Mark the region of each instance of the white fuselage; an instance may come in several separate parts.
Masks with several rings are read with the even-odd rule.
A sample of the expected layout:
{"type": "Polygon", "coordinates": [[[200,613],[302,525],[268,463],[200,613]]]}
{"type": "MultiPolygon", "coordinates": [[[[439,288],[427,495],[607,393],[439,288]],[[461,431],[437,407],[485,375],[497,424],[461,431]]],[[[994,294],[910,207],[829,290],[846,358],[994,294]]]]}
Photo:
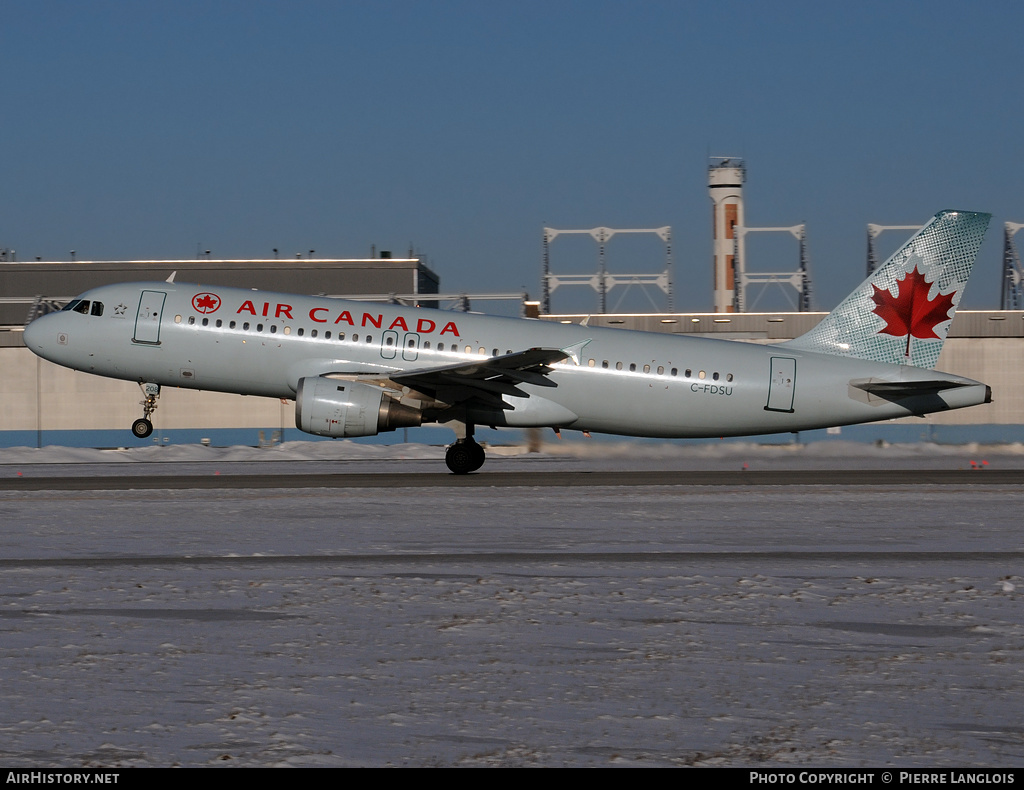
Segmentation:
{"type": "Polygon", "coordinates": [[[58,364],[102,376],[147,383],[282,398],[294,398],[300,378],[323,376],[386,381],[393,374],[481,360],[533,348],[573,349],[574,358],[553,364],[549,379],[556,386],[519,385],[530,398],[505,398],[513,408],[491,415],[470,413],[471,421],[502,425],[535,425],[650,437],[698,437],[776,433],[872,421],[982,403],[988,395],[983,384],[933,371],[766,345],[486,316],[384,304],[180,283],[134,283],[99,287],[80,296],[91,305],[83,312],[66,310],[39,318],[25,329],[25,343],[32,351],[58,364]],[[951,389],[897,402],[868,395],[850,383],[869,380],[908,382],[949,380],[951,389]]]}

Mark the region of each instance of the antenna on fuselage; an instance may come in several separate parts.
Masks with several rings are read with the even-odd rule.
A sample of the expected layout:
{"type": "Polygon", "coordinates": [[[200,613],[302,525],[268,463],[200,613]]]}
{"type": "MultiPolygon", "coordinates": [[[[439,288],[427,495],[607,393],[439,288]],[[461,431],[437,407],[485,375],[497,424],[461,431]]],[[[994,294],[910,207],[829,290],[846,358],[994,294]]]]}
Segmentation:
{"type": "Polygon", "coordinates": [[[171,273],[171,275],[167,278],[166,282],[171,283],[173,283],[176,275],[176,270],[171,273]]]}

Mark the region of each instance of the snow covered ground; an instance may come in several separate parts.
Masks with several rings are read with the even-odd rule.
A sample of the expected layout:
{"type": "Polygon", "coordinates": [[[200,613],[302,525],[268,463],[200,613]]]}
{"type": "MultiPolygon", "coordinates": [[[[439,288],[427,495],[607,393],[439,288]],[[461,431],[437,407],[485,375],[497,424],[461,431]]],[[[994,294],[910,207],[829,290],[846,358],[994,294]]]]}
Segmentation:
{"type": "MultiPolygon", "coordinates": [[[[394,489],[292,489],[189,491],[0,492],[0,764],[12,766],[668,765],[1019,766],[1024,763],[1024,492],[1003,486],[718,487],[402,488],[404,471],[439,471],[440,449],[313,443],[266,450],[166,447],[120,453],[64,449],[14,450],[0,453],[1,475],[221,472],[379,471],[394,475],[394,489]]],[[[628,447],[531,455],[495,450],[484,469],[697,468],[960,468],[987,460],[992,468],[1024,465],[1021,448],[847,447],[838,443],[789,449],[749,445],[645,446],[641,460],[628,447]]]]}

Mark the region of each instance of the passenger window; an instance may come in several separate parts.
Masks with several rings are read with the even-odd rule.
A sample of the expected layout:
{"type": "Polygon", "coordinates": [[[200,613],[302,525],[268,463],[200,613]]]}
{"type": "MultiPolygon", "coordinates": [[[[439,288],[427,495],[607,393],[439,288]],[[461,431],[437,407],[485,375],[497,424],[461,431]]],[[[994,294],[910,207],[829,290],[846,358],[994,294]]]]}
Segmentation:
{"type": "Polygon", "coordinates": [[[698,378],[702,380],[706,378],[706,372],[702,370],[698,372],[698,378]]]}
{"type": "Polygon", "coordinates": [[[205,317],[202,320],[202,325],[205,327],[209,325],[209,319],[205,317]]]}
{"type": "Polygon", "coordinates": [[[718,381],[719,379],[719,374],[718,372],[714,372],[712,376],[712,377],[714,381],[718,381]]]}
{"type": "Polygon", "coordinates": [[[174,321],[176,324],[180,324],[182,320],[182,316],[181,315],[177,315],[174,317],[174,321]]]}
{"type": "Polygon", "coordinates": [[[692,374],[692,370],[690,369],[686,369],[684,374],[685,378],[690,378],[692,374]]]}
{"type": "Polygon", "coordinates": [[[324,334],[325,339],[328,339],[328,341],[331,337],[331,333],[330,331],[326,331],[324,334]]]}
{"type": "Polygon", "coordinates": [[[191,315],[188,319],[187,323],[190,325],[194,325],[195,323],[195,317],[191,315]]]}
{"type": "Polygon", "coordinates": [[[270,331],[272,334],[276,333],[277,329],[276,325],[271,325],[270,330],[270,331]]]}
{"type": "Polygon", "coordinates": [[[616,370],[620,370],[621,371],[623,367],[623,363],[620,361],[616,363],[616,370]]]}
{"type": "Polygon", "coordinates": [[[604,369],[608,369],[609,367],[609,361],[607,360],[603,360],[602,363],[602,368],[604,369]]]}
{"type": "Polygon", "coordinates": [[[353,342],[357,342],[359,340],[359,336],[356,332],[356,334],[353,334],[352,338],[353,342]]]}
{"type": "Polygon", "coordinates": [[[297,331],[298,336],[302,337],[303,335],[304,337],[304,328],[300,327],[297,331]]]}
{"type": "Polygon", "coordinates": [[[728,382],[732,382],[734,378],[733,374],[729,373],[726,377],[726,381],[728,382]]]}
{"type": "Polygon", "coordinates": [[[429,340],[428,341],[424,341],[423,348],[424,350],[428,350],[431,348],[431,344],[429,340]]]}
{"type": "Polygon", "coordinates": [[[672,368],[670,372],[671,376],[675,377],[678,373],[678,369],[676,368],[672,368]]]}
{"type": "Polygon", "coordinates": [[[492,356],[497,357],[499,354],[499,352],[497,348],[494,348],[492,352],[492,356]]]}
{"type": "Polygon", "coordinates": [[[291,333],[291,327],[286,325],[283,329],[283,334],[288,335],[292,334],[291,333]]]}
{"type": "Polygon", "coordinates": [[[223,325],[223,323],[221,319],[217,319],[215,326],[220,329],[223,325]]]}
{"type": "Polygon", "coordinates": [[[242,326],[243,331],[248,331],[250,327],[250,326],[249,322],[244,322],[242,326]]]}
{"type": "Polygon", "coordinates": [[[650,373],[650,365],[646,364],[645,364],[643,368],[643,371],[646,375],[646,373],[650,373]]]}
{"type": "Polygon", "coordinates": [[[596,360],[592,358],[588,360],[588,366],[592,368],[595,367],[596,361],[596,360]]]}
{"type": "Polygon", "coordinates": [[[393,340],[390,336],[386,338],[385,344],[389,347],[393,345],[393,340]]]}
{"type": "Polygon", "coordinates": [[[344,340],[346,336],[344,332],[339,332],[337,336],[337,340],[339,341],[343,341],[344,340]]]}
{"type": "Polygon", "coordinates": [[[365,342],[370,343],[372,342],[372,337],[371,335],[367,335],[365,339],[365,342]]]}
{"type": "Polygon", "coordinates": [[[314,329],[312,329],[310,333],[311,338],[316,338],[318,335],[318,330],[314,329]]]}
{"type": "Polygon", "coordinates": [[[657,370],[657,374],[659,375],[663,375],[664,373],[664,367],[662,366],[658,366],[657,370]]]}
{"type": "Polygon", "coordinates": [[[257,324],[256,331],[258,332],[262,332],[264,328],[264,326],[261,322],[260,324],[257,324]]]}
{"type": "Polygon", "coordinates": [[[634,363],[630,363],[629,367],[629,371],[631,372],[635,372],[636,370],[636,364],[634,363]]]}

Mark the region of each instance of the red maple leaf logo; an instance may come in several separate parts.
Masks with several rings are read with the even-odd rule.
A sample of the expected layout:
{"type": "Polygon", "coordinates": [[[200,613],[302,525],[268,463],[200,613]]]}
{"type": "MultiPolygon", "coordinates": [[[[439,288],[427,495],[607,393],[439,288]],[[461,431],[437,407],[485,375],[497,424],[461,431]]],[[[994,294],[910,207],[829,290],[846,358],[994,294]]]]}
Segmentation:
{"type": "Polygon", "coordinates": [[[208,314],[216,311],[220,304],[220,299],[217,295],[210,293],[205,293],[194,296],[192,302],[194,309],[203,314],[208,314]]]}
{"type": "Polygon", "coordinates": [[[873,285],[872,301],[877,305],[872,312],[882,318],[887,323],[880,333],[907,338],[907,355],[909,356],[910,336],[922,339],[940,339],[934,330],[939,323],[949,319],[949,311],[954,307],[953,294],[937,294],[933,301],[927,297],[932,284],[925,281],[924,274],[915,269],[897,281],[897,296],[893,297],[889,291],[873,285]]]}

